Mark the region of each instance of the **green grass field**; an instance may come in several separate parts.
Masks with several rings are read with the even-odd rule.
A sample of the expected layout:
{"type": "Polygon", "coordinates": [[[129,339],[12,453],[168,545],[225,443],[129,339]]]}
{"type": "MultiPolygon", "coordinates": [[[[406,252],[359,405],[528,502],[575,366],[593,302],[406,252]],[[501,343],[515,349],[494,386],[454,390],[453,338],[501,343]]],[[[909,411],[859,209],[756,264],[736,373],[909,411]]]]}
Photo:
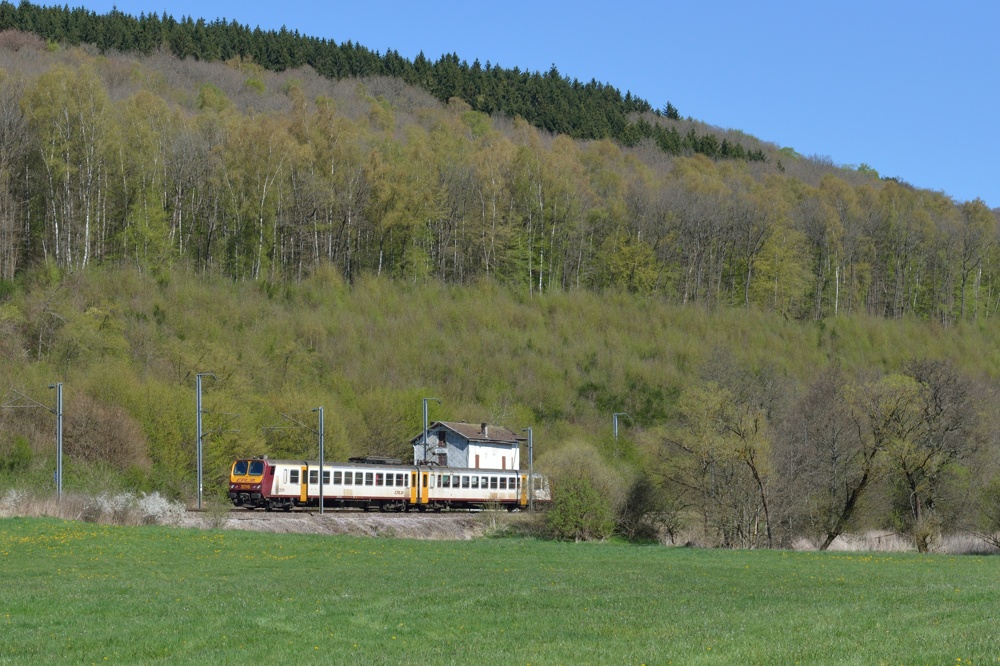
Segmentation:
{"type": "Polygon", "coordinates": [[[444,542],[105,526],[48,519],[0,519],[0,664],[98,663],[318,664],[322,663],[597,664],[975,664],[1000,663],[1000,557],[701,550],[618,544],[575,544],[519,540],[444,542]]]}

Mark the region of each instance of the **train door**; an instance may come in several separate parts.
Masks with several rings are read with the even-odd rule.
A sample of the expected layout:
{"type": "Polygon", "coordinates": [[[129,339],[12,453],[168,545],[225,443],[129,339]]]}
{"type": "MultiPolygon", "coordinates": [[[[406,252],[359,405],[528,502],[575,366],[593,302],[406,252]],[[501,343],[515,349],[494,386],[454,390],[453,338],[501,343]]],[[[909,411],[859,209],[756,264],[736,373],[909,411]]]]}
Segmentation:
{"type": "Polygon", "coordinates": [[[518,494],[520,506],[525,507],[528,503],[528,498],[527,477],[522,475],[523,476],[518,477],[520,481],[520,491],[518,494]]]}
{"type": "Polygon", "coordinates": [[[418,501],[418,475],[417,471],[411,471],[410,494],[410,503],[415,505],[418,501]]]}
{"type": "Polygon", "coordinates": [[[429,497],[429,491],[428,487],[430,474],[426,471],[421,471],[420,474],[421,477],[420,482],[420,497],[419,504],[427,504],[429,497]]]}
{"type": "Polygon", "coordinates": [[[301,466],[300,500],[303,505],[308,501],[308,466],[301,466]]]}

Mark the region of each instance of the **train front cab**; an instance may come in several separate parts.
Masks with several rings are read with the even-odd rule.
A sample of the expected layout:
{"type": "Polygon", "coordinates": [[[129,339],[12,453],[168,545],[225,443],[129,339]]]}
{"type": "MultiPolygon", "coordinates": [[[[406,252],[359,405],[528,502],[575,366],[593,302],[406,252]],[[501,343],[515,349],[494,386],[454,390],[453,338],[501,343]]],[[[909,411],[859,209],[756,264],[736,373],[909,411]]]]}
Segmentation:
{"type": "Polygon", "coordinates": [[[263,459],[235,460],[231,469],[229,493],[229,497],[235,506],[244,506],[250,509],[266,505],[265,493],[270,486],[270,479],[273,469],[263,459]]]}

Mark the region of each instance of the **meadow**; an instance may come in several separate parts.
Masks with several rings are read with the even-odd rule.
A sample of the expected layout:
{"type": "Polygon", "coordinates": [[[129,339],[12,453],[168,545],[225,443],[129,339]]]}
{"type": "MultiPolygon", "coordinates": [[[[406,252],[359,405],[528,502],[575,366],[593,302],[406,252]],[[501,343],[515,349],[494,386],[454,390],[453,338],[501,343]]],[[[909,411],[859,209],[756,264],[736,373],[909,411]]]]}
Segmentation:
{"type": "Polygon", "coordinates": [[[566,543],[513,539],[443,542],[190,530],[161,527],[117,527],[51,519],[0,519],[0,664],[91,663],[240,663],[721,664],[997,664],[1000,647],[996,626],[1000,558],[932,555],[711,550],[607,543],[566,543]]]}

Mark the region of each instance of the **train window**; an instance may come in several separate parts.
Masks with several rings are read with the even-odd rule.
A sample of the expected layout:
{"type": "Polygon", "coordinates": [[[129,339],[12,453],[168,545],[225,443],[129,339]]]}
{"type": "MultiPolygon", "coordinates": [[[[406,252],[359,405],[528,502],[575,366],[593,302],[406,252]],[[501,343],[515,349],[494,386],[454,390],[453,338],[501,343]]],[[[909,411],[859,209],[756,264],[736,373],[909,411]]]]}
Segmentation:
{"type": "Polygon", "coordinates": [[[375,473],[375,485],[378,486],[383,486],[383,474],[381,473],[375,473]]]}
{"type": "Polygon", "coordinates": [[[233,473],[235,475],[246,475],[247,473],[248,465],[247,461],[240,460],[242,461],[238,461],[234,464],[233,473]]]}
{"type": "Polygon", "coordinates": [[[365,481],[364,485],[369,486],[373,485],[373,473],[371,472],[366,472],[365,475],[365,481]]]}
{"type": "Polygon", "coordinates": [[[476,489],[480,488],[479,487],[479,478],[478,476],[474,476],[472,477],[471,478],[471,488],[476,489]]]}
{"type": "Polygon", "coordinates": [[[319,484],[319,474],[318,470],[310,470],[309,475],[309,484],[319,484]]]}
{"type": "Polygon", "coordinates": [[[249,468],[249,475],[260,475],[264,473],[265,463],[260,460],[250,461],[249,468]]]}
{"type": "Polygon", "coordinates": [[[385,475],[385,485],[388,486],[393,486],[394,484],[394,478],[393,474],[389,473],[388,473],[386,474],[385,475]]]}
{"type": "Polygon", "coordinates": [[[323,483],[328,485],[331,481],[331,472],[328,470],[324,470],[323,473],[323,483]]]}
{"type": "Polygon", "coordinates": [[[443,482],[440,487],[445,488],[450,488],[451,486],[450,479],[451,479],[450,475],[443,475],[442,480],[444,481],[443,482]]]}
{"type": "Polygon", "coordinates": [[[404,474],[396,474],[396,486],[402,486],[406,485],[406,475],[404,474]]]}
{"type": "Polygon", "coordinates": [[[481,477],[481,487],[484,489],[488,489],[489,485],[489,482],[488,477],[481,477]]]}
{"type": "Polygon", "coordinates": [[[344,474],[344,485],[353,485],[353,473],[350,471],[346,471],[344,474]]]}
{"type": "Polygon", "coordinates": [[[289,484],[299,484],[299,470],[295,469],[291,469],[293,470],[289,470],[289,484]]]}
{"type": "Polygon", "coordinates": [[[507,489],[507,478],[505,477],[500,477],[499,480],[499,489],[507,489]]]}
{"type": "Polygon", "coordinates": [[[462,476],[461,479],[461,487],[464,488],[469,488],[470,480],[468,476],[462,476]]]}
{"type": "Polygon", "coordinates": [[[342,484],[343,480],[343,473],[340,471],[334,471],[333,476],[333,484],[342,484]]]}
{"type": "Polygon", "coordinates": [[[498,478],[496,477],[490,477],[490,489],[497,489],[498,487],[498,478]]]}

